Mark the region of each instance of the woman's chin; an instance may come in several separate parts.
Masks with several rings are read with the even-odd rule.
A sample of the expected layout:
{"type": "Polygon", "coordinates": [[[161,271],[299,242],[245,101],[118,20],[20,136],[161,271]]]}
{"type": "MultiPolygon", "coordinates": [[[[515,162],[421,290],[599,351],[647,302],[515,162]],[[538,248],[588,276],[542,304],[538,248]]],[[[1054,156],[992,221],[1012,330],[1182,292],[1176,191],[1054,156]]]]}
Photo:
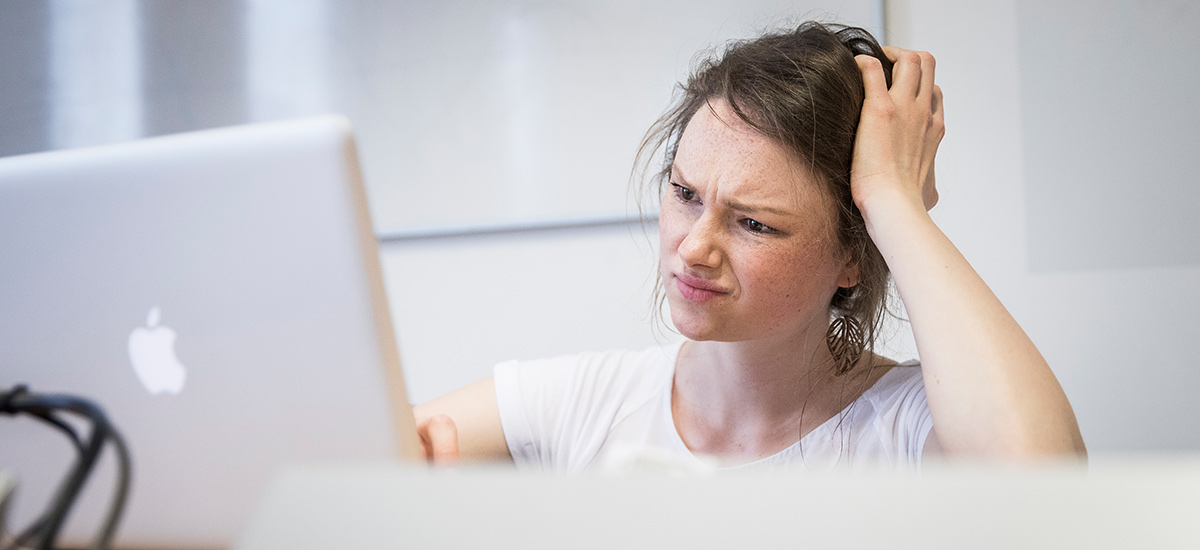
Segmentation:
{"type": "Polygon", "coordinates": [[[712,340],[723,341],[728,339],[722,337],[722,332],[720,328],[696,318],[689,316],[684,316],[672,314],[672,324],[677,332],[688,339],[694,341],[708,341],[712,340]]]}
{"type": "Polygon", "coordinates": [[[672,314],[671,321],[674,330],[689,340],[698,341],[704,340],[703,331],[697,326],[683,319],[679,319],[676,315],[672,314]]]}
{"type": "Polygon", "coordinates": [[[730,329],[735,328],[725,321],[725,319],[710,308],[699,306],[677,295],[668,294],[667,301],[670,311],[671,322],[676,331],[690,340],[697,341],[737,341],[745,338],[730,329]]]}

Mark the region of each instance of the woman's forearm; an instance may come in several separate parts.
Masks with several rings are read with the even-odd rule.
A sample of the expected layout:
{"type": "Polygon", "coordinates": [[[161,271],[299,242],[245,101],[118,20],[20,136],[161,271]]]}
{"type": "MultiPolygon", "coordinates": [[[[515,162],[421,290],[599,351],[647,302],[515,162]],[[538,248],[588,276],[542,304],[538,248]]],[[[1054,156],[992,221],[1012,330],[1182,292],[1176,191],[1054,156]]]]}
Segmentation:
{"type": "Polygon", "coordinates": [[[1052,371],[1027,335],[947,237],[939,229],[920,203],[896,197],[876,197],[873,203],[861,204],[869,232],[889,265],[912,326],[922,366],[934,427],[942,448],[948,455],[1025,458],[1075,454],[1082,455],[1086,452],[1072,408],[1052,371]]]}

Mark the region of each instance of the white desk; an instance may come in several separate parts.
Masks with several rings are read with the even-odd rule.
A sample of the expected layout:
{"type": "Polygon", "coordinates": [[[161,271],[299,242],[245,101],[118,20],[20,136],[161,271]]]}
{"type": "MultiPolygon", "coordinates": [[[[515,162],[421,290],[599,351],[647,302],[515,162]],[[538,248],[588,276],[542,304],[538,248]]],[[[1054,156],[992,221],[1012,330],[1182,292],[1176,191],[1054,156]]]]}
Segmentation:
{"type": "Polygon", "coordinates": [[[298,467],[281,472],[263,498],[236,548],[243,550],[329,548],[793,548],[1200,548],[1200,459],[1093,466],[1090,471],[1050,466],[1030,469],[967,467],[928,469],[921,475],[809,476],[772,474],[699,477],[632,476],[626,477],[588,476],[574,478],[520,475],[511,470],[428,471],[389,465],[298,467]]]}

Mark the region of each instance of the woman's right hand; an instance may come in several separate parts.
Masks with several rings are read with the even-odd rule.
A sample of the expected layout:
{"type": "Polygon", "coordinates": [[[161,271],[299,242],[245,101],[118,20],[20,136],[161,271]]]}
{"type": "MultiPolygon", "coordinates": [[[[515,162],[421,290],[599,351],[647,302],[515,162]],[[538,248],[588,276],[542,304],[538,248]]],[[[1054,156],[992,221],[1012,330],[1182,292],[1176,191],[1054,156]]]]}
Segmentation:
{"type": "Polygon", "coordinates": [[[413,409],[419,435],[426,459],[431,463],[440,466],[456,465],[461,461],[512,461],[502,428],[493,380],[487,378],[451,392],[413,409]]]}
{"type": "Polygon", "coordinates": [[[416,419],[418,434],[422,444],[426,460],[435,465],[444,466],[454,465],[458,463],[459,457],[458,430],[452,418],[444,414],[437,414],[430,417],[416,419]]]}

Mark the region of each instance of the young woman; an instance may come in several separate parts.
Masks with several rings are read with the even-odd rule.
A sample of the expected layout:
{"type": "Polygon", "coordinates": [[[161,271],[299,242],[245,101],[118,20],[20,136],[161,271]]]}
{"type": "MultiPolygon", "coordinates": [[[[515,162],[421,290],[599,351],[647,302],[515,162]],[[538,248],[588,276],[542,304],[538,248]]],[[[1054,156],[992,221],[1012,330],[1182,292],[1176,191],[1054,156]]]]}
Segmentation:
{"type": "Polygon", "coordinates": [[[662,149],[659,289],[669,304],[672,324],[687,339],[679,345],[634,352],[608,352],[498,365],[493,376],[415,408],[427,455],[437,463],[467,458],[501,459],[545,470],[576,472],[627,456],[649,455],[684,465],[707,463],[728,467],[853,466],[912,468],[931,455],[1016,459],[1086,455],[1074,414],[1058,382],[1031,341],[926,212],[938,201],[933,176],[934,155],[944,132],[941,90],[934,83],[934,58],[927,53],[880,47],[865,30],[807,23],[796,29],[733,44],[719,57],[701,65],[684,87],[680,101],[650,130],[640,159],[662,149]],[[871,352],[887,301],[889,272],[909,317],[921,361],[901,364],[871,352]]]}

